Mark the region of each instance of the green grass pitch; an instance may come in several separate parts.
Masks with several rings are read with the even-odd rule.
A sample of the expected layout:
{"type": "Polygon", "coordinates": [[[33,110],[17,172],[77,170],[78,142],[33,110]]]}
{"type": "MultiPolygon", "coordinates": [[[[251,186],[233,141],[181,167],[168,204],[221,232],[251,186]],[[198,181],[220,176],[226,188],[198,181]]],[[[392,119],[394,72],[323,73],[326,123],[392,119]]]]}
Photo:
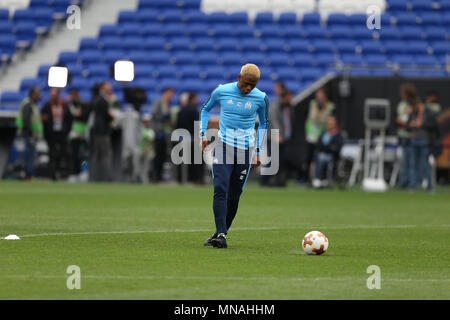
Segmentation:
{"type": "Polygon", "coordinates": [[[356,190],[343,192],[335,190],[317,191],[291,187],[286,189],[264,189],[249,183],[242,197],[237,217],[229,234],[228,249],[222,250],[203,246],[203,241],[213,232],[212,187],[151,186],[111,184],[74,184],[38,182],[32,183],[0,182],[0,237],[15,233],[22,238],[17,241],[0,240],[0,299],[450,299],[450,193],[448,188],[442,188],[435,194],[391,191],[385,194],[369,194],[356,190]],[[306,256],[301,249],[302,236],[312,230],[320,230],[326,234],[330,242],[328,252],[321,256],[306,256]],[[66,286],[68,265],[78,265],[81,270],[81,290],[69,290],[66,286]],[[369,290],[366,285],[369,265],[378,265],[381,271],[381,289],[369,290]]]}

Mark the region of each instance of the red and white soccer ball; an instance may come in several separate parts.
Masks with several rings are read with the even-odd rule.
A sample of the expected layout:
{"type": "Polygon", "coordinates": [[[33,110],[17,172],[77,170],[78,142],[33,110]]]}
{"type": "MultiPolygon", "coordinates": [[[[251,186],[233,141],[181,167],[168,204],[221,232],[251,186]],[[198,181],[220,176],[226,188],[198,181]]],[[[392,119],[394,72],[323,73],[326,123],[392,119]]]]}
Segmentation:
{"type": "Polygon", "coordinates": [[[311,231],[305,235],[302,241],[302,247],[306,254],[311,255],[320,255],[326,252],[328,248],[329,242],[327,238],[322,232],[318,231],[311,231]]]}

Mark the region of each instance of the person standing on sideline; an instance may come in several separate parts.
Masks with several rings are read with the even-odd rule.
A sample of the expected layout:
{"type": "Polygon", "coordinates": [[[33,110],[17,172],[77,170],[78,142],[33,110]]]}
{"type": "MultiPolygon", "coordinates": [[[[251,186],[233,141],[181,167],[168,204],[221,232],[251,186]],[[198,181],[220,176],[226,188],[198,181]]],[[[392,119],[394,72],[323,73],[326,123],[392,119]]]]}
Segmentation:
{"type": "Polygon", "coordinates": [[[81,171],[81,165],[87,155],[87,150],[88,146],[87,139],[87,123],[89,115],[89,108],[87,104],[81,100],[78,89],[71,88],[67,102],[73,118],[72,128],[69,135],[71,148],[71,159],[72,157],[71,174],[78,175],[81,171]]]}
{"type": "Polygon", "coordinates": [[[161,98],[154,101],[151,108],[152,110],[152,122],[155,133],[155,139],[154,143],[155,149],[155,155],[153,167],[154,177],[155,182],[159,182],[163,180],[163,166],[166,159],[168,142],[168,138],[171,132],[172,123],[171,122],[171,114],[170,103],[174,96],[175,90],[169,87],[164,89],[161,98]]]}
{"type": "Polygon", "coordinates": [[[44,130],[44,136],[49,148],[50,166],[50,172],[52,180],[58,180],[60,177],[69,173],[70,167],[68,149],[68,140],[72,125],[72,115],[68,106],[64,103],[60,97],[60,91],[56,88],[50,88],[50,100],[42,107],[41,114],[44,130]]]}
{"type": "Polygon", "coordinates": [[[416,89],[414,85],[410,83],[404,83],[400,88],[400,94],[401,100],[397,107],[397,115],[396,120],[398,143],[401,149],[400,169],[399,180],[399,187],[403,188],[407,187],[410,182],[409,180],[410,174],[410,169],[409,165],[411,156],[410,139],[410,135],[407,130],[406,125],[412,109],[412,104],[415,103],[416,97],[416,89]]]}
{"type": "Polygon", "coordinates": [[[91,104],[94,122],[92,127],[90,136],[91,140],[89,173],[90,173],[90,181],[112,181],[112,167],[111,134],[111,125],[113,118],[113,116],[108,103],[108,83],[100,83],[98,94],[94,96],[91,104]]]}
{"type": "Polygon", "coordinates": [[[38,139],[41,138],[42,132],[42,124],[37,102],[40,97],[40,90],[33,86],[29,91],[28,97],[23,100],[20,106],[19,114],[16,119],[17,135],[23,138],[25,147],[23,154],[23,164],[25,172],[25,179],[29,180],[33,179],[34,173],[34,163],[36,155],[36,144],[38,139]]]}
{"type": "Polygon", "coordinates": [[[240,198],[250,172],[250,168],[261,166],[260,155],[262,142],[264,138],[262,133],[268,128],[268,113],[269,103],[267,95],[255,87],[260,77],[260,70],[255,64],[246,64],[241,69],[237,82],[220,85],[213,91],[201,110],[201,121],[200,134],[202,151],[204,152],[208,144],[206,134],[209,118],[210,110],[216,106],[220,105],[220,117],[218,139],[214,149],[212,169],[213,173],[214,189],[213,206],[216,228],[216,232],[205,241],[204,245],[219,248],[227,248],[226,236],[236,215],[240,198]],[[257,114],[260,122],[256,136],[255,144],[255,123],[257,114]],[[257,158],[252,161],[255,150],[257,158]]]}
{"type": "Polygon", "coordinates": [[[307,119],[305,123],[305,130],[307,146],[306,151],[306,157],[303,168],[304,176],[301,182],[304,183],[308,183],[310,175],[310,165],[313,160],[317,142],[321,134],[324,132],[327,119],[333,112],[335,108],[334,103],[329,101],[327,89],[324,86],[316,91],[315,95],[315,99],[311,100],[307,119]]]}
{"type": "MultiPolygon", "coordinates": [[[[179,112],[177,117],[176,128],[183,129],[189,131],[191,138],[191,151],[190,164],[187,165],[187,180],[192,183],[201,184],[202,182],[202,172],[200,171],[202,168],[202,164],[195,164],[194,159],[195,149],[199,147],[194,142],[194,131],[195,121],[199,121],[198,100],[198,95],[195,93],[190,93],[188,97],[187,103],[179,112]]],[[[181,165],[178,171],[179,177],[179,181],[183,183],[182,175],[183,165],[181,165]]]]}

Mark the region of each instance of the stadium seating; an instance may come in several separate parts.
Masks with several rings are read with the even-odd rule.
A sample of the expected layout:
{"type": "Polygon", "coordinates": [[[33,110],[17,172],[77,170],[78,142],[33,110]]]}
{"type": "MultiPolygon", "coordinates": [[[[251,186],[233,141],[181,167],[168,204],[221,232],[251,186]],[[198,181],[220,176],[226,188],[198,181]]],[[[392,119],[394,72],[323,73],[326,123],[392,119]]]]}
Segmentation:
{"type": "MultiPolygon", "coordinates": [[[[448,65],[450,21],[450,6],[448,0],[425,1],[421,0],[373,0],[349,1],[321,0],[317,1],[277,0],[242,1],[238,0],[215,1],[202,0],[140,0],[138,10],[120,12],[116,24],[101,26],[98,38],[85,38],[80,43],[78,52],[60,52],[58,64],[68,66],[72,79],[69,87],[78,87],[86,96],[94,80],[111,80],[110,68],[117,59],[129,59],[135,62],[135,80],[131,85],[141,85],[148,93],[149,103],[158,96],[160,90],[167,86],[174,86],[178,93],[188,89],[198,91],[201,97],[207,97],[216,84],[233,80],[244,62],[252,62],[261,66],[263,77],[261,85],[272,96],[272,81],[283,79],[293,91],[301,90],[328,72],[340,72],[351,69],[351,74],[369,76],[392,76],[399,70],[399,76],[418,76],[433,77],[450,76],[444,67],[448,65]],[[365,12],[368,5],[377,5],[381,11],[381,29],[370,30],[366,26],[367,17],[365,12]]],[[[9,51],[12,41],[21,37],[7,33],[8,26],[1,23],[1,17],[6,15],[0,13],[0,41],[9,51]]],[[[39,68],[38,77],[43,80],[47,66],[39,68]]],[[[30,79],[24,79],[23,89],[30,83],[30,79]]],[[[31,1],[36,4],[46,1],[31,1]]]]}

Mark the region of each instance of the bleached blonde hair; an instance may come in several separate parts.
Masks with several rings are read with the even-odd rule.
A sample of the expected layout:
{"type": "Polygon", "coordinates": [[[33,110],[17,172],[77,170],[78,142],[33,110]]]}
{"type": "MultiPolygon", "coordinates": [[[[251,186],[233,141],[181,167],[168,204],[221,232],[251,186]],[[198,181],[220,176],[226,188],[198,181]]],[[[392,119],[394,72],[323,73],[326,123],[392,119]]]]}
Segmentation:
{"type": "Polygon", "coordinates": [[[258,67],[254,64],[252,64],[248,63],[250,64],[246,64],[241,68],[240,75],[242,76],[246,75],[250,75],[255,76],[258,80],[260,77],[260,71],[258,67]]]}

